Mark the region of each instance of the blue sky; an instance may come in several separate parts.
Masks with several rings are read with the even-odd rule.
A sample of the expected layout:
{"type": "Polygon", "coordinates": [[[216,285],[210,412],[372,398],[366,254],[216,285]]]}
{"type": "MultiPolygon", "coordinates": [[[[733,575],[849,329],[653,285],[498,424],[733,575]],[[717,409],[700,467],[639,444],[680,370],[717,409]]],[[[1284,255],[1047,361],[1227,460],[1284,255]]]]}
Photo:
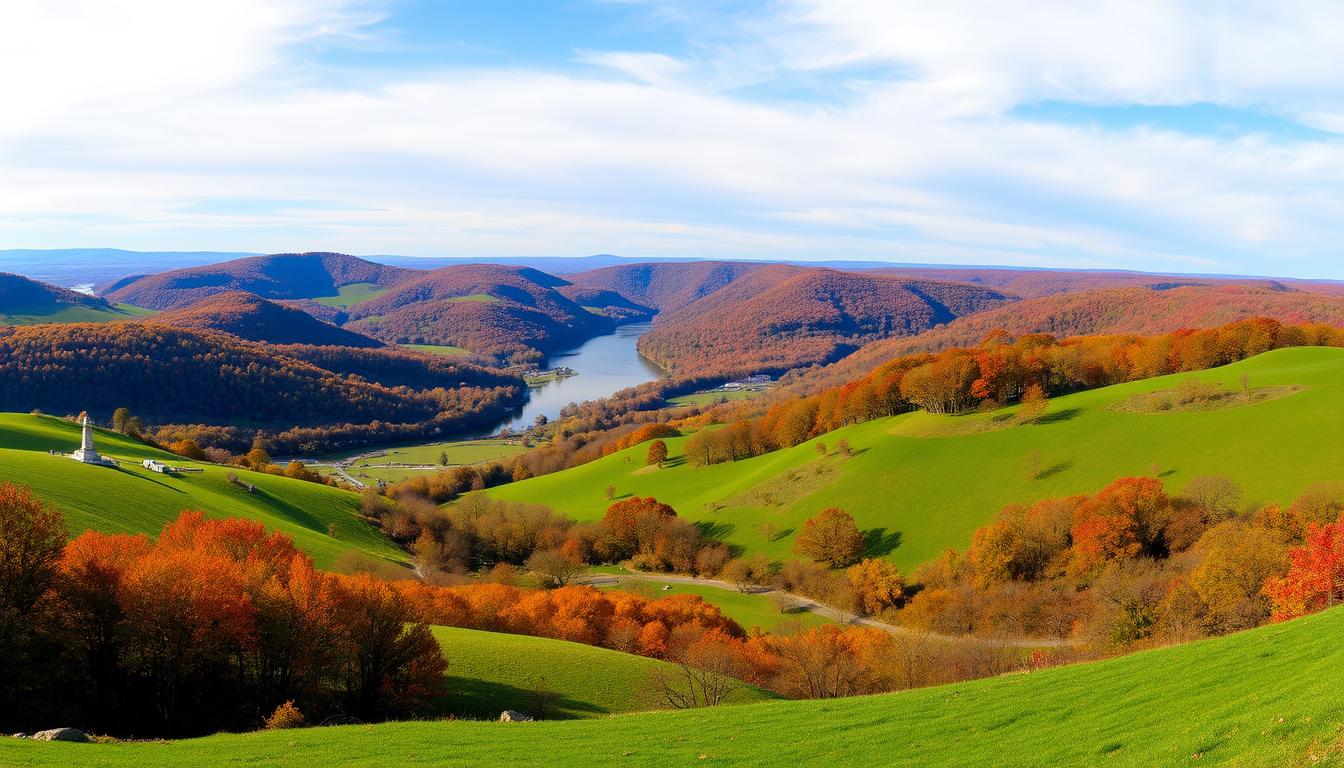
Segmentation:
{"type": "Polygon", "coordinates": [[[316,250],[434,256],[579,255],[838,259],[1130,269],[1344,278],[1340,222],[1344,220],[1344,51],[1333,32],[1344,27],[1344,5],[1307,0],[1261,4],[1130,0],[1087,4],[1050,0],[1024,4],[848,0],[771,0],[766,2],[237,0],[231,2],[14,0],[0,9],[0,248],[105,246],[147,250],[316,250]]]}

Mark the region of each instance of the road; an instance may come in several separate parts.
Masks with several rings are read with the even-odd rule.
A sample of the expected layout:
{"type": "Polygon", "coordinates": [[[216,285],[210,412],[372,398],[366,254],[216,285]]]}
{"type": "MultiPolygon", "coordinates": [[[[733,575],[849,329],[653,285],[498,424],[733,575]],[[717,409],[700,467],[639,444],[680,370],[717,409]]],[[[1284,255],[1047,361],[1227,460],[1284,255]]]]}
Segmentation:
{"type": "MultiPolygon", "coordinates": [[[[1078,645],[1078,641],[1054,639],[1008,638],[986,638],[963,635],[949,635],[901,627],[843,610],[802,595],[760,587],[752,589],[752,593],[765,594],[773,592],[787,596],[799,607],[840,623],[875,628],[890,634],[958,642],[973,642],[998,647],[1022,648],[1026,649],[1063,647],[1078,645]]],[[[715,579],[668,574],[627,573],[623,574],[595,574],[583,582],[595,586],[618,586],[622,580],[670,584],[692,584],[717,588],[735,592],[740,591],[735,584],[715,579]]]]}

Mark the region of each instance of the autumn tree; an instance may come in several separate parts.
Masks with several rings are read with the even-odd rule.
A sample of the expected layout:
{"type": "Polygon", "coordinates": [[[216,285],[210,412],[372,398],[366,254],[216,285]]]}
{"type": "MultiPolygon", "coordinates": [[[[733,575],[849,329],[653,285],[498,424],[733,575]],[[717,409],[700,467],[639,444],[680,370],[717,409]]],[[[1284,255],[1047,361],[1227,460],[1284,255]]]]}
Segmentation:
{"type": "Polygon", "coordinates": [[[63,518],[57,510],[46,505],[26,488],[8,483],[0,483],[0,717],[12,716],[11,708],[21,705],[22,693],[42,670],[35,665],[39,632],[36,619],[39,603],[57,579],[57,563],[68,534],[63,518]]]}
{"type": "Polygon", "coordinates": [[[1200,476],[1191,479],[1181,492],[1181,496],[1201,509],[1210,523],[1217,523],[1235,516],[1239,512],[1242,495],[1241,487],[1227,476],[1200,476]]]}
{"type": "Polygon", "coordinates": [[[1289,566],[1285,576],[1268,579],[1264,586],[1264,592],[1273,602],[1273,619],[1279,621],[1300,616],[1339,604],[1344,598],[1344,521],[1325,525],[1312,524],[1308,527],[1303,545],[1288,552],[1289,566]]]}
{"type": "Polygon", "coordinates": [[[1031,383],[1025,390],[1021,396],[1019,409],[1014,419],[1019,424],[1033,424],[1039,422],[1044,417],[1049,405],[1049,400],[1043,387],[1036,383],[1031,383]]]}
{"type": "Polygon", "coordinates": [[[646,459],[646,465],[653,466],[660,466],[668,459],[668,447],[665,441],[660,439],[652,442],[648,449],[646,459]]]}
{"type": "Polygon", "coordinates": [[[837,508],[829,508],[805,521],[793,547],[795,552],[836,568],[849,566],[858,560],[865,548],[865,538],[850,514],[837,508]]]}
{"type": "Polygon", "coordinates": [[[876,615],[899,604],[903,596],[904,582],[899,570],[891,563],[885,560],[868,558],[847,569],[846,575],[860,612],[867,615],[876,615]]]}

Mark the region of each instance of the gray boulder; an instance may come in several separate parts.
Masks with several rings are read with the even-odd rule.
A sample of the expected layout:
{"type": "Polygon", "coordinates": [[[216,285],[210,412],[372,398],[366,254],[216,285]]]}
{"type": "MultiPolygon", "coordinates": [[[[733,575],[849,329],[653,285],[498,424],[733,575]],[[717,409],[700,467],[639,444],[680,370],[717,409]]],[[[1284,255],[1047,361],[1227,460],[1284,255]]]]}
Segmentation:
{"type": "Polygon", "coordinates": [[[500,714],[499,722],[533,722],[534,718],[525,714],[512,710],[506,710],[500,714]]]}
{"type": "Polygon", "coordinates": [[[73,728],[66,727],[46,730],[33,734],[30,739],[41,741],[58,741],[82,743],[90,743],[92,740],[83,731],[73,728]]]}

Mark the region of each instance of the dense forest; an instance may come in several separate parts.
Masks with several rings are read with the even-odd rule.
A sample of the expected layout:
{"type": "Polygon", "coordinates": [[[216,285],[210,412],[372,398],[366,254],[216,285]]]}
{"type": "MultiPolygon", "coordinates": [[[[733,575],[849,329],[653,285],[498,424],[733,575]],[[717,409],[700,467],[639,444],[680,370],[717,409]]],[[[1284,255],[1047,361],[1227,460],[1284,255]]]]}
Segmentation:
{"type": "Polygon", "coordinates": [[[665,314],[671,314],[735,281],[764,267],[765,263],[699,261],[623,265],[597,269],[572,275],[568,278],[577,286],[613,291],[641,305],[652,307],[665,314]]]}
{"type": "Polygon", "coordinates": [[[592,312],[557,290],[567,282],[533,269],[490,265],[464,265],[433,270],[400,285],[383,295],[360,304],[350,310],[348,327],[389,342],[460,346],[482,356],[518,363],[537,363],[546,353],[558,347],[579,342],[614,327],[614,318],[592,312]]]}
{"type": "Polygon", "coordinates": [[[487,420],[522,401],[522,380],[466,364],[446,365],[412,356],[364,350],[322,352],[320,348],[289,348],[290,355],[280,349],[222,334],[135,323],[30,326],[0,329],[0,409],[26,411],[35,408],[55,413],[88,412],[105,420],[117,407],[129,407],[148,422],[246,425],[250,429],[316,428],[367,424],[372,437],[381,425],[452,423],[487,420]],[[303,360],[304,355],[359,374],[337,373],[303,360]],[[438,385],[412,388],[401,381],[426,385],[439,373],[445,377],[438,385]],[[394,385],[376,381],[385,367],[394,385]]]}
{"type": "Polygon", "coordinates": [[[796,367],[833,361],[874,340],[919,333],[968,313],[982,311],[1010,301],[1010,296],[966,284],[910,281],[872,274],[768,265],[675,312],[658,318],[654,329],[640,341],[640,351],[676,376],[720,375],[726,378],[753,373],[780,373],[796,367]]]}

